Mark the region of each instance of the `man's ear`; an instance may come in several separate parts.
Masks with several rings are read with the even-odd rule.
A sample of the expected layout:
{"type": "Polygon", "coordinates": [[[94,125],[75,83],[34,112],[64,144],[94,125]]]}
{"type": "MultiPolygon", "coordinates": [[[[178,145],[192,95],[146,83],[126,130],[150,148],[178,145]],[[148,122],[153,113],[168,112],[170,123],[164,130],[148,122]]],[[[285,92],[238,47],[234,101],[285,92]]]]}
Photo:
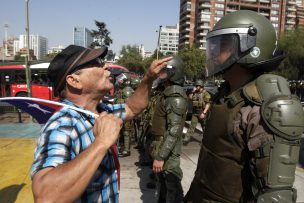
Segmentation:
{"type": "Polygon", "coordinates": [[[74,88],[77,89],[82,89],[82,85],[79,79],[78,75],[72,74],[74,75],[67,75],[66,77],[66,81],[69,86],[74,88]]]}

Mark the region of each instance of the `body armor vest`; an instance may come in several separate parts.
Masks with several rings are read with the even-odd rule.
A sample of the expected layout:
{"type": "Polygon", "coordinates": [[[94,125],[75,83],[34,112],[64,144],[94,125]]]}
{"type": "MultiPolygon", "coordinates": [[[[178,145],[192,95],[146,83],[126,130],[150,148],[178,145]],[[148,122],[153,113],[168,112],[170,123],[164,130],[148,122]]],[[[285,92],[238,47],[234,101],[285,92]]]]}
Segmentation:
{"type": "Polygon", "coordinates": [[[204,92],[200,92],[198,93],[194,93],[192,97],[193,109],[193,113],[196,114],[200,114],[202,110],[203,110],[205,106],[204,97],[204,92]]]}
{"type": "Polygon", "coordinates": [[[222,202],[239,202],[241,196],[250,191],[250,184],[248,185],[244,184],[244,177],[251,177],[245,166],[246,162],[247,153],[245,144],[241,145],[234,140],[232,127],[232,123],[236,115],[245,104],[244,100],[241,96],[241,90],[238,90],[225,99],[225,102],[221,104],[217,104],[213,105],[210,118],[207,122],[206,130],[202,144],[200,153],[198,166],[196,172],[196,178],[201,184],[200,194],[204,196],[197,199],[205,199],[222,202]]]}
{"type": "Polygon", "coordinates": [[[294,174],[299,152],[299,141],[304,129],[304,113],[300,101],[296,97],[291,95],[286,79],[272,74],[263,74],[253,81],[244,86],[242,90],[238,90],[228,96],[223,104],[216,104],[212,107],[212,111],[210,119],[207,123],[206,133],[204,137],[200,153],[199,161],[195,177],[196,190],[194,199],[199,200],[193,202],[206,202],[200,200],[229,203],[234,202],[254,202],[261,203],[276,202],[280,203],[284,202],[296,202],[296,192],[292,187],[294,179],[294,174]],[[274,137],[249,151],[246,143],[251,141],[249,137],[243,137],[239,140],[233,136],[233,124],[240,121],[236,117],[241,108],[250,105],[255,105],[260,106],[260,116],[267,134],[274,137]]]}
{"type": "Polygon", "coordinates": [[[165,105],[161,103],[164,103],[164,99],[163,96],[160,96],[164,93],[160,93],[162,94],[157,98],[155,106],[155,109],[152,120],[151,134],[152,134],[156,137],[158,137],[163,136],[166,130],[166,116],[165,105]]]}

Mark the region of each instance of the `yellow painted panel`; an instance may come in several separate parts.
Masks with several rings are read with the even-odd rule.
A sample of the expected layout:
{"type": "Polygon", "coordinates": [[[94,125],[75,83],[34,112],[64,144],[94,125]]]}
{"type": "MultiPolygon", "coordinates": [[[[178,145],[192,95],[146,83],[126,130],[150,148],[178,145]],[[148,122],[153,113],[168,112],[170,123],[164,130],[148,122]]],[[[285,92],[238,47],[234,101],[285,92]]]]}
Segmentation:
{"type": "Polygon", "coordinates": [[[36,140],[31,138],[0,138],[0,198],[1,202],[11,202],[22,203],[24,202],[29,203],[33,202],[31,186],[30,171],[33,160],[34,150],[36,146],[36,140]]]}

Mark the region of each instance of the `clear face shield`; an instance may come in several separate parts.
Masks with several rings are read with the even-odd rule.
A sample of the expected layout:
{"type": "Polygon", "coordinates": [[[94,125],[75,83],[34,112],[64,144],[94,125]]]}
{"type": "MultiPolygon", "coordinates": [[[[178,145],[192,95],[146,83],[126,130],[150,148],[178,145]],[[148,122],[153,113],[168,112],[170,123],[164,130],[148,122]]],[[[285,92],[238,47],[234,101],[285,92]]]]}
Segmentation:
{"type": "Polygon", "coordinates": [[[249,50],[255,46],[256,40],[256,29],[253,37],[249,33],[254,28],[250,27],[248,28],[229,28],[220,30],[216,30],[208,33],[207,38],[207,46],[206,53],[207,57],[206,76],[208,77],[216,74],[224,70],[229,67],[236,62],[242,57],[247,54],[249,50]]]}
{"type": "Polygon", "coordinates": [[[122,86],[127,79],[128,81],[128,77],[127,73],[123,73],[119,74],[119,75],[115,77],[115,86],[122,86]]]}

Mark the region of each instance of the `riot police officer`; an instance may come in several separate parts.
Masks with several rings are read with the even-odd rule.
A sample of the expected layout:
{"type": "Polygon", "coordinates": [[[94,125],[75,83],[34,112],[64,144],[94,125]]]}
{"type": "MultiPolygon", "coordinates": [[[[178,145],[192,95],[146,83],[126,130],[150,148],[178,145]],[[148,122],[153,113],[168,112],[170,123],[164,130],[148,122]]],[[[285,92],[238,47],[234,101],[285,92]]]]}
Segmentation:
{"type": "Polygon", "coordinates": [[[157,176],[159,194],[159,198],[158,202],[174,203],[178,203],[182,202],[183,194],[183,190],[181,185],[182,173],[180,166],[180,161],[182,142],[182,133],[186,117],[187,109],[187,96],[182,86],[184,82],[183,61],[175,55],[172,60],[168,62],[167,67],[161,74],[159,80],[164,84],[165,88],[156,103],[152,122],[151,133],[153,140],[151,146],[151,155],[153,159],[153,171],[157,176]]]}
{"type": "Polygon", "coordinates": [[[286,79],[277,75],[265,73],[278,67],[283,58],[283,54],[277,51],[277,41],[275,29],[269,20],[256,12],[247,10],[240,10],[227,15],[217,22],[213,30],[207,34],[207,77],[222,73],[227,85],[221,91],[223,96],[213,103],[210,117],[207,122],[206,129],[201,147],[198,164],[193,180],[184,202],[204,203],[209,202],[216,203],[221,202],[255,202],[260,203],[279,202],[296,202],[296,191],[293,186],[296,165],[298,160],[301,135],[304,129],[304,114],[299,99],[291,93],[286,79]]]}
{"type": "MultiPolygon", "coordinates": [[[[123,126],[120,132],[120,138],[118,141],[118,147],[119,151],[118,153],[120,157],[123,157],[130,156],[130,148],[131,138],[133,131],[134,126],[133,121],[134,120],[130,120],[123,123],[123,126]]],[[[123,81],[119,81],[119,89],[116,94],[115,101],[115,103],[122,103],[126,102],[127,98],[131,96],[132,95],[134,91],[130,86],[130,78],[128,74],[124,73],[126,77],[121,80],[123,81]]]]}
{"type": "Polygon", "coordinates": [[[203,81],[199,79],[195,82],[195,86],[191,94],[189,94],[189,99],[193,100],[192,101],[193,112],[192,114],[190,127],[185,135],[183,142],[184,145],[187,145],[190,140],[191,137],[195,131],[198,122],[200,123],[203,131],[204,131],[205,123],[208,117],[209,109],[210,108],[211,96],[204,88],[204,86],[203,81]]]}
{"type": "MultiPolygon", "coordinates": [[[[145,112],[142,112],[142,113],[133,119],[133,129],[132,127],[133,132],[132,133],[134,140],[137,144],[136,148],[138,148],[138,146],[140,135],[143,129],[143,113],[145,112]]],[[[131,88],[135,91],[141,80],[140,80],[139,76],[136,76],[132,78],[130,84],[131,88]]]]}

